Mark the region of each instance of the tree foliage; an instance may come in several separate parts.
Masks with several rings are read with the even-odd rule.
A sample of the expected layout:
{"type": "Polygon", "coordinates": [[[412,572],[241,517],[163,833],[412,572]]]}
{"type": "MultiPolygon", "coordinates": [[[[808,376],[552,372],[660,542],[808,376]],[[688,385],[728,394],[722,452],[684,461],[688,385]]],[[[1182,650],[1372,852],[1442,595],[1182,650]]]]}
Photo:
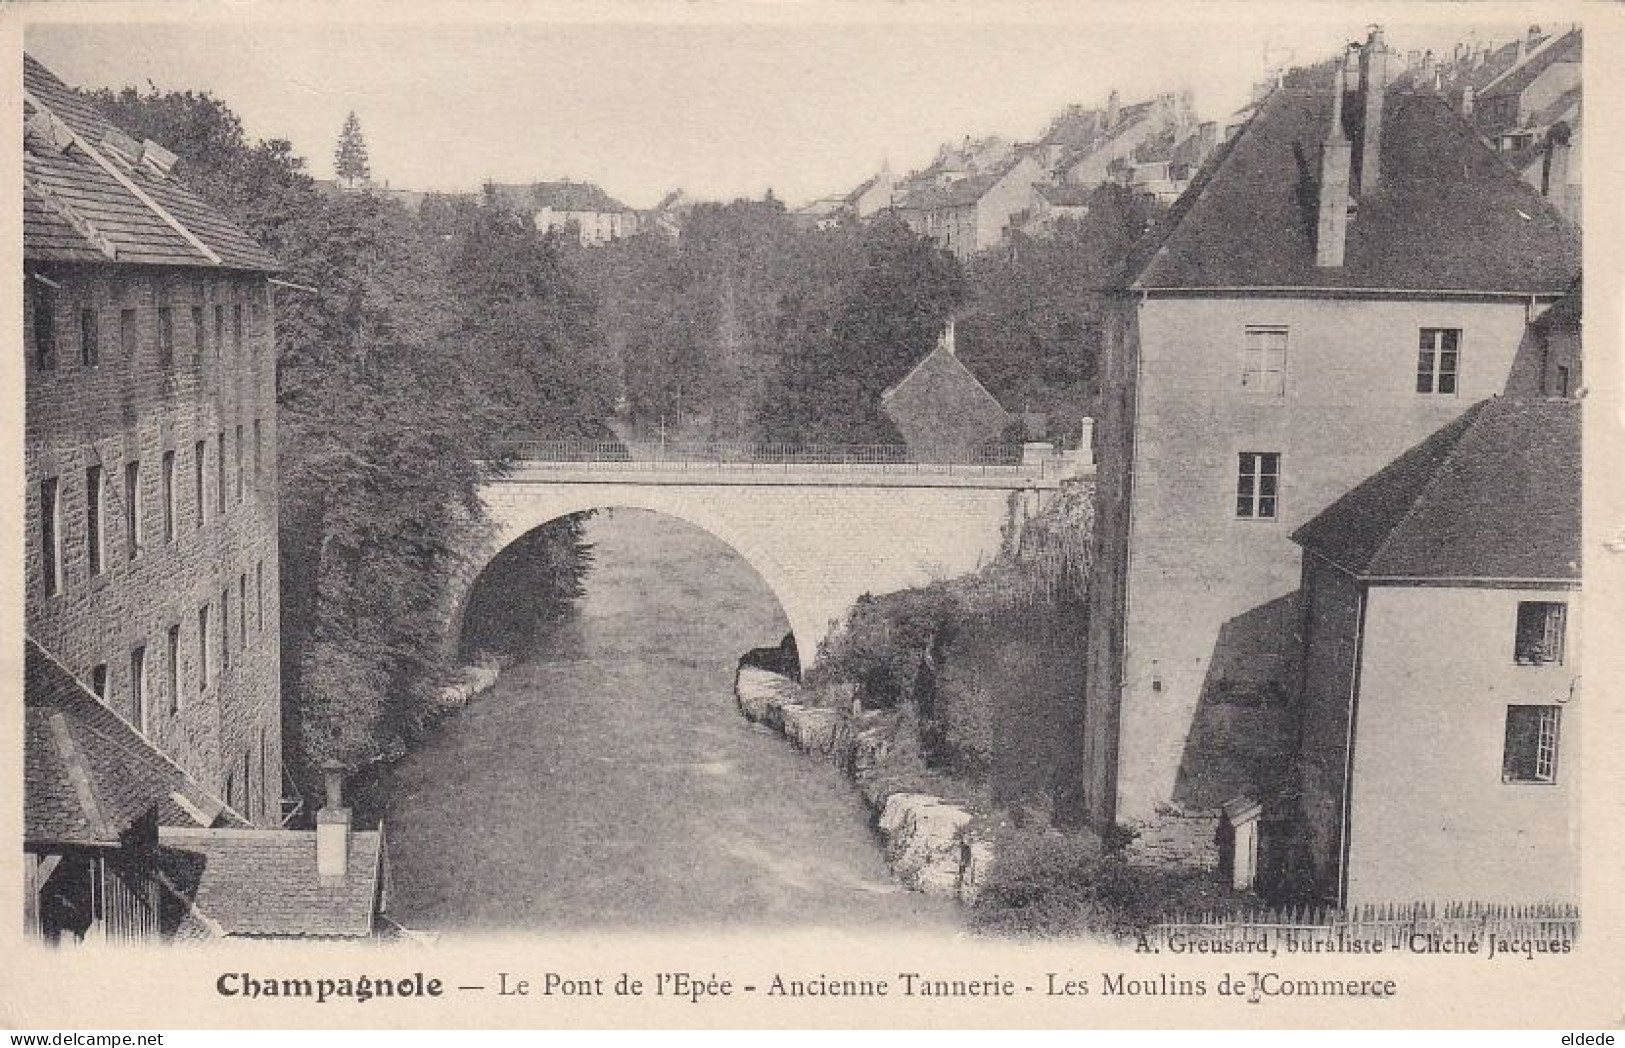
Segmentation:
{"type": "MultiPolygon", "coordinates": [[[[329,756],[355,765],[378,755],[420,718],[415,707],[441,669],[448,587],[482,532],[476,488],[502,437],[520,431],[581,432],[596,424],[607,410],[608,386],[598,376],[591,305],[535,229],[478,205],[443,208],[431,230],[392,200],[370,193],[322,193],[285,141],[249,142],[231,109],[208,94],[127,90],[93,96],[115,123],[178,153],[177,174],[268,246],[285,266],[278,278],[310,290],[279,289],[276,296],[284,726],[297,771],[308,772],[329,756]]],[[[560,531],[560,549],[575,550],[573,537],[560,531]]]]}

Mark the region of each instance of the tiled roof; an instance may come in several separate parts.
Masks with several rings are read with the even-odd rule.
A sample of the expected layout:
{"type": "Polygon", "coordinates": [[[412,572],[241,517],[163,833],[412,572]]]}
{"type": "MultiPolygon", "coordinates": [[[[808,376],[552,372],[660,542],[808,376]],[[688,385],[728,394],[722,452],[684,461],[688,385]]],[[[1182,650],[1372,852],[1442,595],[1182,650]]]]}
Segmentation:
{"type": "Polygon", "coordinates": [[[149,743],[137,730],[103,704],[32,639],[25,640],[24,700],[26,709],[25,775],[24,782],[25,840],[41,842],[116,845],[121,834],[156,807],[160,823],[197,826],[199,819],[245,826],[245,822],[149,743]]]}
{"type": "Polygon", "coordinates": [[[1295,532],[1292,539],[1358,577],[1380,579],[1578,580],[1580,576],[1580,402],[1567,399],[1495,397],[1480,403],[1352,490],[1295,532]]]}
{"type": "Polygon", "coordinates": [[[922,358],[903,378],[882,393],[882,409],[913,449],[924,452],[974,445],[998,439],[1009,420],[1008,413],[955,353],[940,344],[922,358]]]}
{"type": "Polygon", "coordinates": [[[1582,34],[1578,28],[1559,37],[1548,40],[1528,54],[1524,61],[1513,66],[1483,88],[1480,97],[1486,99],[1501,96],[1520,94],[1551,66],[1562,61],[1580,62],[1582,58],[1582,34]]]}
{"type": "Polygon", "coordinates": [[[29,56],[24,55],[24,238],[25,258],[63,262],[114,261],[154,265],[213,266],[260,271],[274,271],[279,265],[250,236],[164,171],[141,158],[143,148],[104,119],[89,102],[29,56]]]}
{"type": "Polygon", "coordinates": [[[1138,253],[1132,269],[1135,288],[1336,288],[1533,293],[1558,293],[1574,279],[1580,268],[1579,240],[1541,195],[1518,178],[1437,94],[1390,91],[1385,101],[1378,190],[1361,196],[1348,228],[1345,264],[1335,268],[1315,265],[1316,201],[1320,148],[1330,124],[1331,92],[1277,89],[1265,101],[1256,115],[1219,150],[1138,253]]]}
{"type": "Polygon", "coordinates": [[[384,862],[383,831],[351,831],[347,871],[342,885],[325,886],[317,874],[315,831],[252,829],[164,829],[160,830],[160,867],[171,884],[225,935],[259,937],[366,937],[372,934],[384,862]]]}

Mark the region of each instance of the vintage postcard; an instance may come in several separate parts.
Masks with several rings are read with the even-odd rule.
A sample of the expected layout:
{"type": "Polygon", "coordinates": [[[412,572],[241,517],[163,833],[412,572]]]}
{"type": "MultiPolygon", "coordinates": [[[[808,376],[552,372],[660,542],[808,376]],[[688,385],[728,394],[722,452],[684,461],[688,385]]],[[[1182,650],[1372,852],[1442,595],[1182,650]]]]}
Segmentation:
{"type": "Polygon", "coordinates": [[[1620,11],[1580,4],[530,4],[15,4],[0,11],[5,115],[7,381],[6,643],[0,1024],[28,1029],[534,1027],[1613,1027],[1625,1019],[1620,934],[1620,482],[1620,11]]]}

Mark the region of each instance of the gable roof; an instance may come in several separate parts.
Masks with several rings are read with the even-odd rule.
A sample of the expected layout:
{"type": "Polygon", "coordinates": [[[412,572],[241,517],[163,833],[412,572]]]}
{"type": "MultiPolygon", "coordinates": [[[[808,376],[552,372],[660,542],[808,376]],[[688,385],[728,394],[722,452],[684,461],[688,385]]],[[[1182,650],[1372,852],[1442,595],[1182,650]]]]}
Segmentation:
{"type": "Polygon", "coordinates": [[[247,233],[180,183],[167,169],[175,157],[153,144],[137,143],[104,119],[91,103],[32,58],[24,54],[24,254],[30,260],[65,262],[107,261],[274,271],[279,264],[247,233]]]}
{"type": "Polygon", "coordinates": [[[1553,65],[1565,61],[1579,63],[1582,59],[1582,32],[1577,28],[1558,37],[1550,38],[1530,52],[1522,62],[1514,65],[1485,86],[1479,94],[1482,99],[1520,94],[1553,65]]]}
{"type": "Polygon", "coordinates": [[[32,639],[25,639],[24,693],[25,715],[24,837],[31,842],[113,846],[138,821],[155,810],[161,823],[194,826],[219,822],[246,826],[246,822],[155,748],[136,729],[103,704],[32,639]]]}
{"type": "Polygon", "coordinates": [[[1293,540],[1359,578],[1393,580],[1544,580],[1568,582],[1580,579],[1580,404],[1575,400],[1497,397],[1482,401],[1343,496],[1293,534],[1293,540]]]}
{"type": "Polygon", "coordinates": [[[324,885],[317,871],[315,831],[255,829],[191,829],[161,828],[159,864],[173,891],[188,900],[214,935],[268,937],[366,937],[372,935],[385,859],[382,830],[350,832],[345,880],[339,885],[324,885]]]}
{"type": "Polygon", "coordinates": [[[1341,289],[1549,294],[1561,292],[1581,270],[1578,237],[1541,195],[1516,176],[1438,94],[1390,91],[1385,100],[1378,189],[1362,196],[1349,223],[1344,266],[1320,267],[1315,264],[1319,154],[1330,121],[1332,91],[1277,89],[1266,98],[1256,114],[1209,159],[1191,186],[1135,254],[1131,270],[1134,289],[1341,289]]]}

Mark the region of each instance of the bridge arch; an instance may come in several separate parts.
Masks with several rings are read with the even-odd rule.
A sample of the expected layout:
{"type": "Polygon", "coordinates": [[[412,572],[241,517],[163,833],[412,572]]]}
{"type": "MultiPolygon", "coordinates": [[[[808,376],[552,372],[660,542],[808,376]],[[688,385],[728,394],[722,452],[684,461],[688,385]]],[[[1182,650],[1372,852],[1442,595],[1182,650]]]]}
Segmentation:
{"type": "MultiPolygon", "coordinates": [[[[817,646],[832,626],[826,602],[804,599],[791,573],[787,571],[759,533],[740,522],[690,499],[673,498],[672,488],[630,488],[619,485],[611,498],[591,485],[573,485],[560,490],[515,501],[501,498],[501,490],[487,493],[488,518],[494,527],[475,555],[468,559],[454,584],[445,640],[449,654],[455,654],[460,646],[470,604],[481,576],[498,554],[534,530],[552,522],[586,512],[617,509],[642,510],[694,527],[723,543],[752,569],[773,595],[787,619],[805,670],[816,654],[817,646]]],[[[763,638],[764,643],[778,643],[779,637],[763,638]]]]}
{"type": "Polygon", "coordinates": [[[803,669],[810,667],[820,644],[864,592],[883,593],[973,571],[997,555],[1060,484],[1060,474],[1026,465],[964,468],[925,463],[760,462],[753,460],[550,460],[524,458],[511,472],[488,480],[480,489],[487,534],[469,555],[448,597],[447,652],[455,654],[475,580],[500,550],[546,522],[597,508],[642,509],[693,525],[729,546],[755,571],[776,597],[791,627],[803,669]]]}

